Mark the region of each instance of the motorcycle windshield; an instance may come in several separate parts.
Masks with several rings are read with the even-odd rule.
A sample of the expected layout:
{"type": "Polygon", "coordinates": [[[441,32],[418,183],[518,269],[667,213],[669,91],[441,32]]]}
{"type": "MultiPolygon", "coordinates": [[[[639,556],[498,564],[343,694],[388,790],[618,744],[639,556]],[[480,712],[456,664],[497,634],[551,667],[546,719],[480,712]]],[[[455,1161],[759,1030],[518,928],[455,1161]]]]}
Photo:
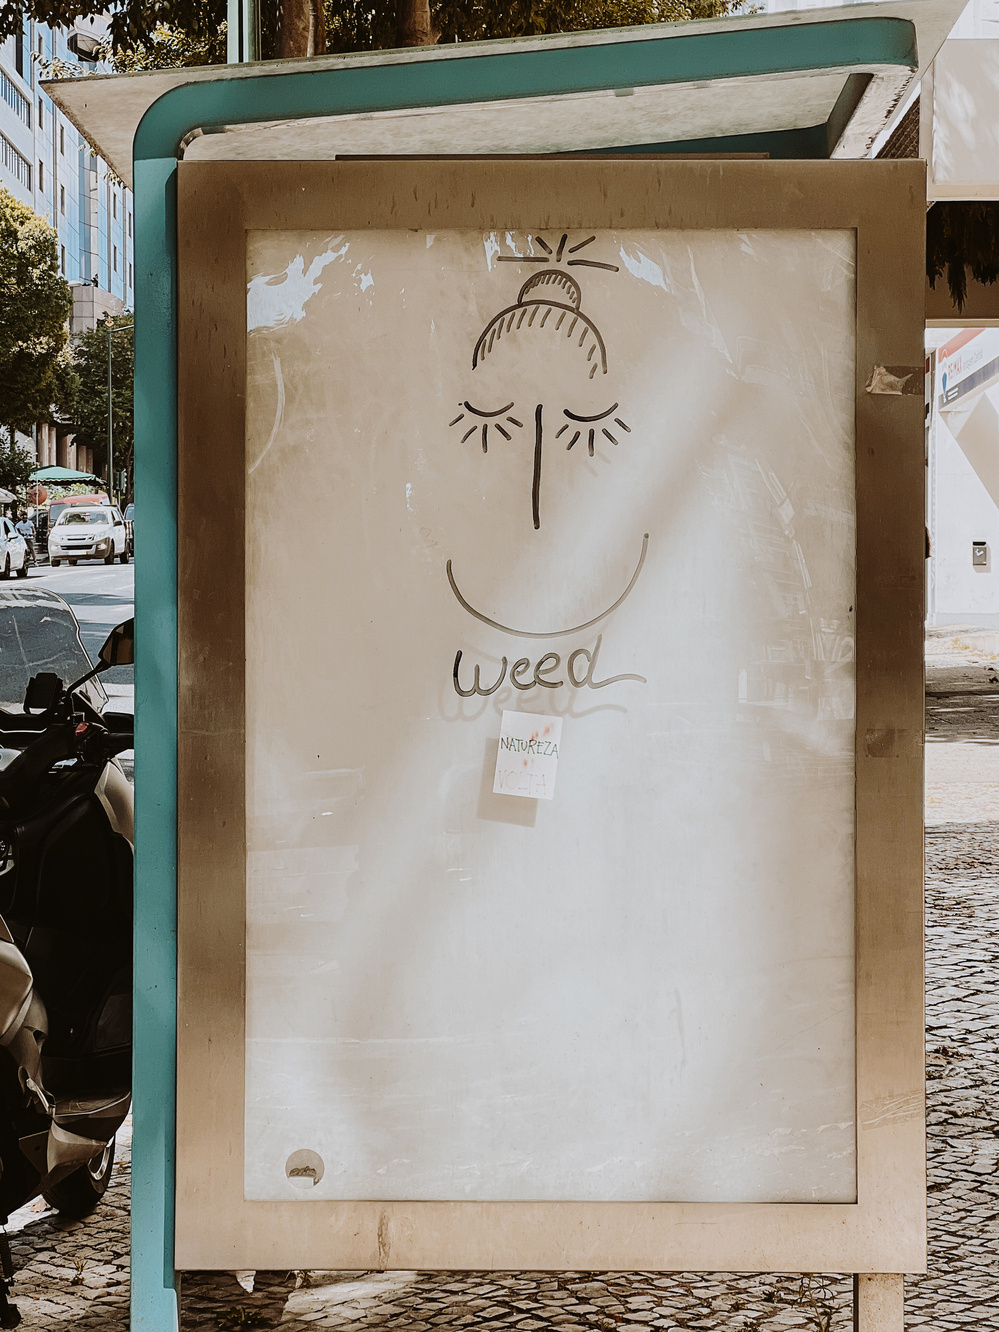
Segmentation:
{"type": "MultiPolygon", "coordinates": [[[[69,605],[58,595],[45,589],[21,588],[0,588],[0,708],[20,710],[30,678],[40,672],[50,672],[58,675],[64,684],[72,683],[92,669],[92,663],[81,640],[77,621],[69,605]]],[[[95,678],[80,692],[86,692],[92,704],[100,710],[108,698],[95,678]]]]}

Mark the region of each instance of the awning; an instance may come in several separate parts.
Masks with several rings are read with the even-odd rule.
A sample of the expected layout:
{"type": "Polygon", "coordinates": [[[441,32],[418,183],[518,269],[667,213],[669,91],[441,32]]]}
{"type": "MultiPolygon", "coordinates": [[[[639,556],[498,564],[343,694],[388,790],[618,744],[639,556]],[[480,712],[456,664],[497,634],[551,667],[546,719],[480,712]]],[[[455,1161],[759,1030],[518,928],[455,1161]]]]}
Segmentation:
{"type": "Polygon", "coordinates": [[[48,466],[36,470],[30,474],[29,480],[42,483],[61,485],[66,485],[89,482],[96,482],[103,484],[94,474],[85,473],[59,466],[48,466]]]}

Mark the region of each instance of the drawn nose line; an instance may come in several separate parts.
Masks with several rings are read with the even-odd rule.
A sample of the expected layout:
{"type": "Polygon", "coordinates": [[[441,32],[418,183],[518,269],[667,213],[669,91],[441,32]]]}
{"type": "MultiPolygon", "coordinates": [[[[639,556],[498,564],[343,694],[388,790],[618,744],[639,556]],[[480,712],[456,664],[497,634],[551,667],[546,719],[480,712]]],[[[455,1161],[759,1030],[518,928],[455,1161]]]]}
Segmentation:
{"type": "Polygon", "coordinates": [[[540,496],[543,430],[542,419],[542,404],[538,403],[535,413],[535,442],[532,493],[532,503],[534,527],[536,530],[540,529],[540,496]]]}

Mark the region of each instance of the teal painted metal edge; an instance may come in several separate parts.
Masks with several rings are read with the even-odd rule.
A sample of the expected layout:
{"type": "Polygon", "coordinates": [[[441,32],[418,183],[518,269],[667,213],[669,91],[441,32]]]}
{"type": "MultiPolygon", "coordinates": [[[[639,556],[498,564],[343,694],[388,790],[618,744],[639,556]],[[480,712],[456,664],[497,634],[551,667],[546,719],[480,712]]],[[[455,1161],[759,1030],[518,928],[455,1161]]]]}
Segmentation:
{"type": "Polygon", "coordinates": [[[828,157],[828,124],[823,123],[805,128],[703,139],[622,146],[593,150],[594,155],[619,156],[623,154],[764,154],[772,160],[805,160],[824,159],[828,157]]]}
{"type": "Polygon", "coordinates": [[[135,776],[136,798],[134,947],[133,1128],[131,1231],[131,1332],[175,1332],[180,1323],[173,1265],[175,1093],[176,1084],[177,558],[176,440],[177,436],[176,349],[176,159],[135,161],[134,194],[136,280],[134,444],[136,507],[142,512],[136,558],[135,776]]]}
{"type": "Polygon", "coordinates": [[[300,118],[525,98],[666,84],[876,65],[918,68],[915,29],[907,19],[865,18],[838,22],[748,29],[586,46],[507,52],[436,61],[408,62],[196,82],[169,91],[149,108],[135,132],[134,159],[176,157],[182,137],[193,129],[287,118],[300,118]]]}
{"type": "MultiPolygon", "coordinates": [[[[177,996],[176,953],[177,704],[177,444],[176,171],[181,142],[192,130],[228,124],[497,100],[765,74],[875,65],[917,67],[915,32],[908,20],[867,18],[780,28],[747,29],[582,47],[556,48],[404,63],[197,82],[171,90],[150,107],[136,131],[134,143],[136,236],[135,393],[135,501],[143,513],[136,570],[136,778],[134,1108],[132,1189],[131,1332],[178,1332],[178,1298],[173,1261],[177,996]]],[[[662,146],[661,150],[720,150],[716,140],[662,146]]]]}

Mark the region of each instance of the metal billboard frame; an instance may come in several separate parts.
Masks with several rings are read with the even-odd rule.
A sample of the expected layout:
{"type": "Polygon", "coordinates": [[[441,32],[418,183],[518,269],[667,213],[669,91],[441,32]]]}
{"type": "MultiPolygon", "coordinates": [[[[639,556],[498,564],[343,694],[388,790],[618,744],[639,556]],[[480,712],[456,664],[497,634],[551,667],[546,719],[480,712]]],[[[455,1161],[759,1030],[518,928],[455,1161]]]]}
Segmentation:
{"type": "Polygon", "coordinates": [[[302,1268],[914,1271],[925,1262],[922,1090],[922,403],[918,396],[867,391],[874,366],[911,366],[919,355],[921,215],[911,208],[922,180],[920,167],[903,164],[451,159],[317,163],[189,163],[179,171],[179,508],[182,530],[195,535],[179,551],[179,1007],[177,1261],[182,1269],[302,1268]],[[422,230],[628,227],[745,230],[854,230],[857,240],[856,385],[857,552],[856,951],[858,1195],[851,1204],[356,1202],[247,1203],[242,1186],[245,885],[243,689],[245,662],[242,541],[244,500],[245,236],[249,230],[329,230],[391,227],[422,230]]]}

